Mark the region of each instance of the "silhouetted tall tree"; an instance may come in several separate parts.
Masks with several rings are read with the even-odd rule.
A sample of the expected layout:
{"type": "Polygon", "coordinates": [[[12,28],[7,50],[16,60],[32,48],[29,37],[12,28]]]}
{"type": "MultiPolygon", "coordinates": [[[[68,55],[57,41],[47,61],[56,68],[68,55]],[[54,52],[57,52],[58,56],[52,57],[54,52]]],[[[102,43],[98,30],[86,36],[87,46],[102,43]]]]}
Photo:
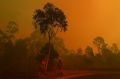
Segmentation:
{"type": "Polygon", "coordinates": [[[13,21],[10,21],[7,26],[5,30],[5,31],[7,35],[10,39],[15,37],[15,35],[19,30],[17,23],[13,21]]]}
{"type": "Polygon", "coordinates": [[[83,52],[82,48],[78,48],[77,50],[77,54],[82,55],[83,53],[83,52]]]}
{"type": "Polygon", "coordinates": [[[92,47],[88,46],[87,46],[85,50],[85,52],[88,58],[89,57],[93,57],[94,55],[92,47]]]}
{"type": "Polygon", "coordinates": [[[48,53],[47,58],[49,62],[50,50],[50,45],[51,41],[56,35],[59,31],[64,31],[64,33],[67,29],[67,21],[65,16],[61,9],[60,9],[56,7],[52,4],[51,3],[47,3],[43,8],[44,9],[39,9],[35,11],[33,18],[34,22],[36,28],[39,28],[40,32],[42,33],[40,34],[47,35],[48,36],[49,42],[49,43],[48,53]]]}
{"type": "Polygon", "coordinates": [[[111,50],[114,54],[118,54],[120,50],[119,49],[116,43],[113,43],[111,47],[111,50]]]}
{"type": "Polygon", "coordinates": [[[4,52],[3,51],[3,49],[7,48],[5,46],[5,44],[9,44],[9,42],[13,42],[14,39],[12,38],[15,37],[16,32],[18,32],[18,28],[16,23],[14,21],[10,21],[6,27],[6,28],[1,30],[0,28],[0,51],[4,52]]]}
{"type": "Polygon", "coordinates": [[[93,40],[93,43],[96,47],[97,45],[98,52],[101,53],[101,49],[104,47],[108,46],[107,45],[102,37],[99,36],[97,37],[93,40]]]}

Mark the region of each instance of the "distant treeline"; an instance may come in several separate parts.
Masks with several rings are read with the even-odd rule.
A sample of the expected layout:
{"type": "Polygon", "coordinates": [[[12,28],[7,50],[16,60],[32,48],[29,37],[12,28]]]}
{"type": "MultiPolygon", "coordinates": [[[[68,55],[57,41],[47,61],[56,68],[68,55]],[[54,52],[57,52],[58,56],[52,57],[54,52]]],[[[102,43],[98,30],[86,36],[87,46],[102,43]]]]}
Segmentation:
{"type": "MultiPolygon", "coordinates": [[[[38,71],[39,69],[39,61],[37,58],[39,54],[40,56],[41,51],[48,40],[48,38],[44,36],[44,38],[38,30],[36,30],[28,37],[21,39],[16,39],[17,32],[19,31],[19,28],[18,28],[16,23],[14,22],[9,22],[8,26],[6,28],[2,29],[0,29],[0,68],[0,73],[17,73],[30,72],[34,73],[38,71]]],[[[92,47],[91,46],[87,46],[85,50],[82,50],[80,47],[79,49],[75,51],[71,51],[66,48],[62,39],[55,37],[53,41],[52,42],[55,50],[61,57],[64,63],[65,70],[66,69],[120,69],[120,51],[116,44],[115,43],[110,46],[105,42],[103,38],[98,36],[93,40],[93,44],[97,47],[97,51],[95,52],[94,52],[92,47]]],[[[56,56],[56,53],[52,53],[52,56],[56,56]]],[[[47,49],[43,49],[45,50],[47,50],[47,49]]]]}
{"type": "Polygon", "coordinates": [[[93,48],[90,46],[88,46],[84,49],[86,50],[82,50],[80,47],[77,51],[68,51],[69,53],[63,55],[64,63],[65,63],[65,67],[69,69],[84,69],[88,70],[86,69],[98,70],[102,69],[106,70],[104,69],[109,70],[119,70],[120,68],[120,51],[116,43],[113,43],[111,46],[107,44],[103,38],[99,36],[97,37],[93,40],[93,43],[95,47],[93,48]],[[93,50],[96,46],[97,50],[95,53],[95,50],[93,50]]]}
{"type": "MultiPolygon", "coordinates": [[[[40,64],[39,66],[40,60],[38,58],[41,53],[40,51],[42,50],[45,51],[48,49],[43,49],[47,43],[48,41],[48,40],[47,36],[43,36],[40,32],[39,30],[36,30],[27,37],[25,38],[16,38],[17,34],[19,33],[19,29],[17,24],[15,23],[17,22],[10,21],[7,26],[7,27],[0,29],[0,75],[3,74],[12,73],[10,74],[15,73],[35,73],[40,70],[39,69],[40,64]]],[[[62,40],[62,39],[55,37],[53,42],[54,44],[54,48],[56,48],[55,50],[63,52],[65,52],[63,51],[67,49],[64,46],[64,44],[62,40]]],[[[50,53],[53,54],[51,55],[55,57],[54,54],[50,53]]]]}

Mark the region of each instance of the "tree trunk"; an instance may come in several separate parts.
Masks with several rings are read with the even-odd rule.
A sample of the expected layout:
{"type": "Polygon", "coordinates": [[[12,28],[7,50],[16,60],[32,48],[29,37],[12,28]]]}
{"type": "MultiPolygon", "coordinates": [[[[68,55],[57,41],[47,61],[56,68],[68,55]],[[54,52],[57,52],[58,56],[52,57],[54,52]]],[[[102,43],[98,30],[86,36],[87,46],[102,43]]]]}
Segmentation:
{"type": "Polygon", "coordinates": [[[47,59],[46,68],[46,72],[48,69],[48,65],[50,57],[51,50],[50,52],[51,48],[50,50],[51,46],[51,37],[49,35],[49,39],[48,46],[49,44],[48,48],[48,52],[47,59]]]}

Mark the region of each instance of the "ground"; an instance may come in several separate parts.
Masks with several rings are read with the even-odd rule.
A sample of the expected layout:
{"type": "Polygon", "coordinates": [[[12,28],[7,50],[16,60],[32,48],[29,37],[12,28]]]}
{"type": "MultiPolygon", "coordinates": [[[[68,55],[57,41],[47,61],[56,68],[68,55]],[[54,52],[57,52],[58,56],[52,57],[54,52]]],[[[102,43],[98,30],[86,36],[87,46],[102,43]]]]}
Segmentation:
{"type": "MultiPolygon", "coordinates": [[[[51,78],[46,78],[49,79],[120,79],[120,71],[74,71],[70,70],[68,71],[64,71],[64,76],[62,77],[52,77],[51,75],[51,78]]],[[[0,79],[44,79],[39,77],[38,77],[36,72],[36,75],[30,74],[32,75],[29,75],[21,73],[22,74],[15,74],[17,75],[13,74],[7,74],[3,76],[0,77],[0,79]]]]}

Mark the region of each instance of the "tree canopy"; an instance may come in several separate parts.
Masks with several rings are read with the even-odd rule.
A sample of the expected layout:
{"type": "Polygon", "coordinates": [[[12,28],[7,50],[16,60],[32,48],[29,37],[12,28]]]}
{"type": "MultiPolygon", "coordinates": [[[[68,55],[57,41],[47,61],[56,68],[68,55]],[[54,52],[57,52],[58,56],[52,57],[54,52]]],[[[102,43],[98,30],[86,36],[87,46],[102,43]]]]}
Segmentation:
{"type": "Polygon", "coordinates": [[[47,3],[43,8],[44,9],[37,9],[34,14],[33,17],[34,22],[35,26],[35,28],[39,28],[41,33],[46,34],[47,33],[48,34],[50,38],[56,35],[58,31],[66,31],[67,29],[67,22],[66,17],[62,11],[62,10],[58,8],[52,4],[51,3],[47,3]]]}

